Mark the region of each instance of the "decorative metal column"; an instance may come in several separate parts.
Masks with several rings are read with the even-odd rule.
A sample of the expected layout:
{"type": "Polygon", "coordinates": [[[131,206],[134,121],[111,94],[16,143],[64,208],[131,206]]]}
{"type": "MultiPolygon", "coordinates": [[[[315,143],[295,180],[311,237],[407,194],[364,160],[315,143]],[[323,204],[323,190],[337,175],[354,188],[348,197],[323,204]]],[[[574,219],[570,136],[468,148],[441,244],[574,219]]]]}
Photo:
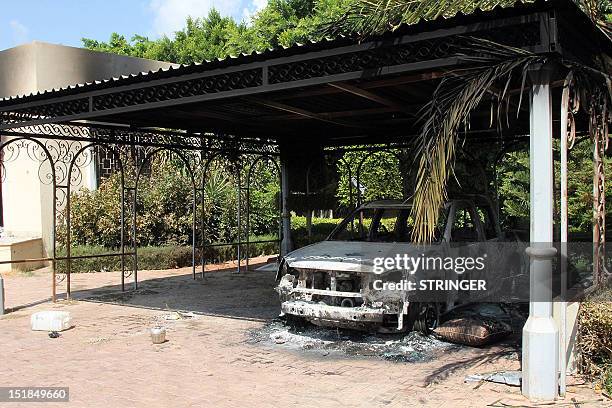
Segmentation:
{"type": "Polygon", "coordinates": [[[560,208],[560,251],[560,281],[561,285],[560,298],[554,305],[554,314],[559,326],[559,344],[560,348],[559,359],[560,372],[559,383],[559,393],[562,398],[567,392],[566,381],[567,374],[573,354],[574,344],[571,333],[575,330],[577,306],[567,302],[568,278],[568,202],[568,155],[576,140],[576,125],[574,117],[580,110],[580,94],[576,89],[576,83],[574,72],[570,71],[566,77],[563,88],[561,104],[560,139],[561,143],[560,158],[560,183],[561,187],[560,208]],[[568,322],[573,322],[572,327],[568,327],[568,322]],[[568,321],[568,313],[573,316],[568,321]]]}
{"type": "Polygon", "coordinates": [[[593,143],[593,248],[593,263],[594,283],[597,285],[602,285],[608,277],[605,260],[605,215],[606,211],[605,204],[605,164],[604,160],[605,152],[608,146],[608,125],[609,115],[606,96],[599,87],[592,92],[589,109],[589,130],[593,143]]]}
{"type": "Polygon", "coordinates": [[[558,396],[559,334],[553,317],[552,288],[552,259],[557,254],[552,245],[553,237],[553,203],[552,108],[550,85],[551,71],[545,66],[531,73],[532,87],[531,91],[530,126],[530,246],[527,250],[530,260],[530,310],[529,317],[523,329],[522,378],[522,394],[533,400],[552,400],[558,396]]]}

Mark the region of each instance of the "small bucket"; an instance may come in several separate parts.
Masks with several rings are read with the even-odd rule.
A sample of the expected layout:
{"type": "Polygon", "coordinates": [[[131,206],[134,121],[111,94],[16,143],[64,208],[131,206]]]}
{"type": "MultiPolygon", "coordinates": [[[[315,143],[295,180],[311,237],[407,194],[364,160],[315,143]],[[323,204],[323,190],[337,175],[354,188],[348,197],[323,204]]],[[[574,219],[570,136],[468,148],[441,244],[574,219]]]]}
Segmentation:
{"type": "Polygon", "coordinates": [[[151,339],[153,344],[161,344],[165,342],[166,340],[166,329],[162,327],[156,327],[151,329],[150,328],[151,339]]]}

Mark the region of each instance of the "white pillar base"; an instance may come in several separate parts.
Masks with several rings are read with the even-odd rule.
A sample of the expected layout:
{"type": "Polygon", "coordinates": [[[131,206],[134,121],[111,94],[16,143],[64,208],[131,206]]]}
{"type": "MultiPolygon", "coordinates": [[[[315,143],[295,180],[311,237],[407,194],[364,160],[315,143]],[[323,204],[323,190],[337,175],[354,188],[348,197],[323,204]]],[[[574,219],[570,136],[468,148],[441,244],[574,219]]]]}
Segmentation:
{"type": "Polygon", "coordinates": [[[522,394],[531,400],[547,401],[554,400],[558,394],[558,366],[559,340],[557,327],[552,317],[540,317],[530,316],[523,329],[522,380],[522,394]]]}

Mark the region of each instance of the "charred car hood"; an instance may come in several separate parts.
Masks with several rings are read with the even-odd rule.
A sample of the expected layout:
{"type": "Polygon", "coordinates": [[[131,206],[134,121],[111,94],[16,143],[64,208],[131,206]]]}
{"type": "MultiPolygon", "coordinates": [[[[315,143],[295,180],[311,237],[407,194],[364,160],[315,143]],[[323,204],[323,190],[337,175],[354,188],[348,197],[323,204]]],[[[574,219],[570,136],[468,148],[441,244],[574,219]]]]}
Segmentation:
{"type": "Polygon", "coordinates": [[[323,241],[318,243],[307,246],[291,252],[284,257],[288,267],[300,269],[311,269],[348,272],[373,273],[373,265],[374,259],[383,257],[392,256],[400,249],[405,252],[411,252],[412,245],[407,243],[387,243],[365,242],[341,241],[323,241]]]}

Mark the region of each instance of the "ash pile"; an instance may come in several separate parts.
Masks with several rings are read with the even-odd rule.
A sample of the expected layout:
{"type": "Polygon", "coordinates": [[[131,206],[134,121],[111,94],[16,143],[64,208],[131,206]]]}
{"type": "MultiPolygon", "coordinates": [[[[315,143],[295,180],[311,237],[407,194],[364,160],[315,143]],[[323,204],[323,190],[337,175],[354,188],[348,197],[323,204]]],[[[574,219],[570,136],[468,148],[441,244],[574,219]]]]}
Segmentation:
{"type": "Polygon", "coordinates": [[[495,304],[473,304],[459,307],[441,317],[441,325],[428,335],[416,331],[393,334],[377,334],[352,330],[328,328],[308,324],[298,325],[290,324],[282,318],[275,319],[258,329],[252,330],[248,333],[248,343],[311,354],[315,356],[373,358],[399,362],[424,362],[429,361],[448,351],[456,351],[466,347],[483,347],[503,340],[517,348],[520,330],[525,320],[524,312],[515,307],[502,306],[495,304]]]}
{"type": "Polygon", "coordinates": [[[278,347],[292,351],[305,352],[316,356],[333,357],[349,357],[374,358],[400,362],[422,362],[432,360],[442,353],[451,349],[461,348],[462,346],[449,343],[439,340],[431,336],[426,336],[418,332],[412,332],[404,334],[378,335],[349,330],[322,328],[314,325],[301,327],[288,325],[282,319],[276,319],[259,329],[250,331],[248,335],[248,343],[278,347]]]}

